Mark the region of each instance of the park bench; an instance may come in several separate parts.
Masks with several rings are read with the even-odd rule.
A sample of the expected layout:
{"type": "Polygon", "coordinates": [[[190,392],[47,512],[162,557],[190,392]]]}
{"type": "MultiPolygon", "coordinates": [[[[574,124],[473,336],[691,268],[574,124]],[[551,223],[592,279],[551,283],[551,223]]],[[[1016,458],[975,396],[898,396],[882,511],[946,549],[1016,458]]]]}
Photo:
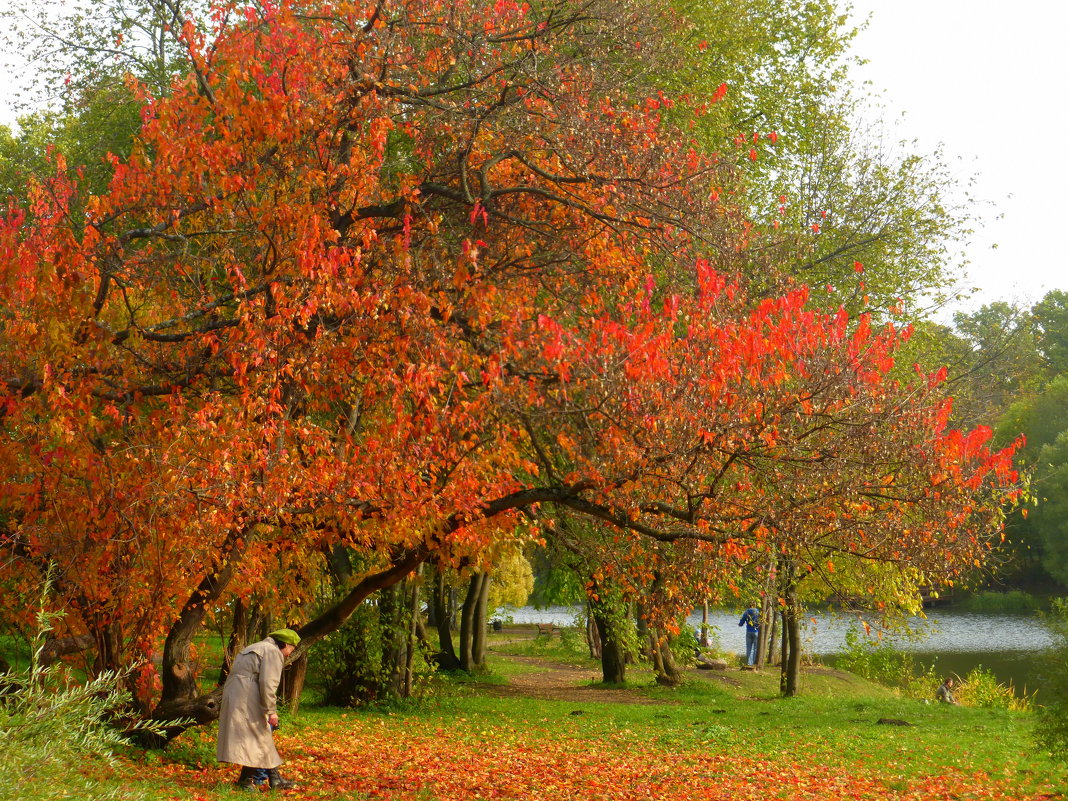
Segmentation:
{"type": "Polygon", "coordinates": [[[551,637],[557,630],[553,623],[538,623],[537,626],[538,631],[537,636],[546,635],[544,636],[551,637]]]}

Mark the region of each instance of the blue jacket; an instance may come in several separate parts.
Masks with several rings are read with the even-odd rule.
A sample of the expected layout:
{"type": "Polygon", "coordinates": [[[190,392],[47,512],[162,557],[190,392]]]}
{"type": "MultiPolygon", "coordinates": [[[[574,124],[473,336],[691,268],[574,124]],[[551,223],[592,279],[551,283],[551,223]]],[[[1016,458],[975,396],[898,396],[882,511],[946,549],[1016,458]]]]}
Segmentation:
{"type": "Polygon", "coordinates": [[[739,626],[746,625],[746,633],[758,633],[759,629],[760,611],[752,607],[745,610],[738,624],[739,626]]]}

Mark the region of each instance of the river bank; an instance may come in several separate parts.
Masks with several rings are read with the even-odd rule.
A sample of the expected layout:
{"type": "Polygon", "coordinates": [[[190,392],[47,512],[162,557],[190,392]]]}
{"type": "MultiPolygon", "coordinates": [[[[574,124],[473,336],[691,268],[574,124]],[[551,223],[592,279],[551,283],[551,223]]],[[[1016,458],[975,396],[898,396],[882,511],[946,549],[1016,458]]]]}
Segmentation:
{"type": "MultiPolygon", "coordinates": [[[[980,665],[992,672],[999,682],[1012,685],[1021,696],[1037,692],[1041,701],[1042,688],[1035,674],[1035,667],[1039,657],[1052,643],[1052,638],[1041,617],[1034,614],[981,613],[957,611],[951,608],[939,608],[929,611],[928,616],[909,618],[907,633],[879,631],[873,619],[868,618],[872,643],[884,643],[895,649],[912,654],[919,666],[932,667],[937,673],[963,675],[980,665]]],[[[851,630],[863,632],[863,618],[851,612],[819,610],[807,613],[803,627],[803,648],[806,653],[832,666],[846,648],[846,635],[851,630]]],[[[708,620],[714,643],[725,653],[739,653],[745,643],[738,624],[741,610],[720,609],[709,609],[708,620]]],[[[527,607],[511,610],[498,610],[499,615],[516,623],[552,623],[558,626],[573,626],[583,613],[582,607],[555,606],[541,609],[527,607]]],[[[696,630],[702,623],[702,613],[697,610],[687,618],[687,624],[696,630]]]]}

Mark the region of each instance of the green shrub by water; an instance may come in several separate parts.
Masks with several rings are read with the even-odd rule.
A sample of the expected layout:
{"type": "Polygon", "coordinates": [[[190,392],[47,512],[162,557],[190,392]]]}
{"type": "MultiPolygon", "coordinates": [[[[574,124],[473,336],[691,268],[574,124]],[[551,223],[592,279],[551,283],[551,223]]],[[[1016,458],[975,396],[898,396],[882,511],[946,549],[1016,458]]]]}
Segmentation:
{"type": "Polygon", "coordinates": [[[912,654],[895,649],[884,641],[874,639],[865,635],[856,627],[851,627],[845,637],[845,651],[834,660],[837,667],[878,683],[898,688],[908,695],[919,698],[932,698],[937,687],[941,680],[935,676],[933,667],[924,668],[917,663],[912,654]]]}
{"type": "MultiPolygon", "coordinates": [[[[922,667],[910,653],[898,650],[883,641],[877,641],[865,636],[857,628],[852,628],[846,633],[845,650],[836,660],[836,666],[876,682],[897,688],[905,695],[922,700],[933,700],[937,689],[944,677],[936,673],[935,666],[922,667]]],[[[1017,696],[1012,684],[1001,684],[992,673],[980,665],[958,680],[954,693],[958,703],[965,706],[1014,710],[1029,709],[1030,699],[1017,696]]]]}

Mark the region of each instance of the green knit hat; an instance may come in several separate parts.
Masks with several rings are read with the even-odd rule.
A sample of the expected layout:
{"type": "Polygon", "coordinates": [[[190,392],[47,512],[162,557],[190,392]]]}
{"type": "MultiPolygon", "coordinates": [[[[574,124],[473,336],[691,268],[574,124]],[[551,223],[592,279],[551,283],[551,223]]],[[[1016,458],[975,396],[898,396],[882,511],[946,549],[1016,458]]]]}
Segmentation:
{"type": "Polygon", "coordinates": [[[268,636],[279,642],[289,645],[297,646],[300,642],[300,637],[297,632],[289,628],[285,628],[269,633],[268,636]]]}

